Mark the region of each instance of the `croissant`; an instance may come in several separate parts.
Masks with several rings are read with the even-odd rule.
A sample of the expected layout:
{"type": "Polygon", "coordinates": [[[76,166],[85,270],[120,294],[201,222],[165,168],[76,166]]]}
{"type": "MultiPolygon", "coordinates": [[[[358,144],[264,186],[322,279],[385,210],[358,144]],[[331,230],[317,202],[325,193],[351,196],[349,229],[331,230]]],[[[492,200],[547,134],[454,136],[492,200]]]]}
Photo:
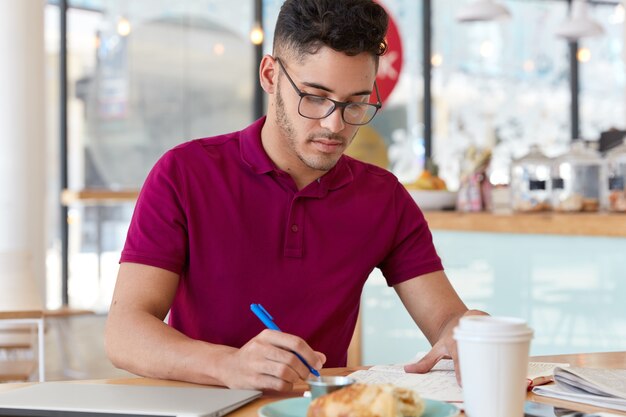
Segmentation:
{"type": "Polygon", "coordinates": [[[307,412],[307,417],[420,417],[424,411],[424,402],[415,391],[388,384],[361,384],[357,383],[342,389],[317,398],[312,401],[307,412]]]}

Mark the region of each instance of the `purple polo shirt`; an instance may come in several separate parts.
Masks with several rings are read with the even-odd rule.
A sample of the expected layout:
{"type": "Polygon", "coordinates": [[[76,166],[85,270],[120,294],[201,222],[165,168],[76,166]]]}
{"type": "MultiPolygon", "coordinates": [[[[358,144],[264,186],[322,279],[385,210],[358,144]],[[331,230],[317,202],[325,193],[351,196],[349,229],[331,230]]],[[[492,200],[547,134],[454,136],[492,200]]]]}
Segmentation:
{"type": "Polygon", "coordinates": [[[370,272],[376,267],[380,268],[390,286],[427,273],[443,269],[423,215],[402,185],[387,171],[345,156],[323,177],[299,191],[289,175],[276,168],[263,149],[260,134],[264,117],[242,131],[188,142],[169,151],[159,160],[148,176],[140,194],[120,261],[151,265],[180,274],[180,282],[170,313],[170,325],[192,338],[239,348],[265,328],[250,310],[250,303],[260,303],[271,313],[282,330],[299,336],[327,356],[327,367],[345,366],[348,347],[357,319],[362,288],[370,272]]]}

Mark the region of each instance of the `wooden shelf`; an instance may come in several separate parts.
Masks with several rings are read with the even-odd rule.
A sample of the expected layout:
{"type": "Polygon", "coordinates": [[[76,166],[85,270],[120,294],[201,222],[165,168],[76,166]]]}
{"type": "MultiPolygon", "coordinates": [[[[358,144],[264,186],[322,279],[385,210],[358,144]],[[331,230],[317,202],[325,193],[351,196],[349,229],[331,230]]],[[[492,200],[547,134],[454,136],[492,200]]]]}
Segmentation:
{"type": "Polygon", "coordinates": [[[99,204],[129,202],[135,202],[139,194],[139,190],[135,189],[121,190],[93,189],[71,190],[65,189],[61,194],[61,200],[64,205],[67,206],[78,203],[87,204],[99,204]]]}
{"type": "Polygon", "coordinates": [[[438,230],[501,233],[570,235],[587,236],[626,237],[626,214],[590,213],[555,213],[551,212],[523,214],[519,213],[509,214],[494,214],[485,212],[471,213],[465,213],[450,211],[425,211],[424,214],[431,229],[438,230]]]}
{"type": "MultiPolygon", "coordinates": [[[[432,230],[502,233],[570,235],[587,236],[626,237],[626,214],[590,213],[557,213],[553,212],[535,213],[492,214],[488,212],[466,213],[451,211],[425,211],[424,214],[432,230]]],[[[64,190],[60,198],[65,206],[78,203],[85,204],[101,204],[127,202],[135,202],[140,190],[117,190],[84,189],[82,190],[64,190]]]]}

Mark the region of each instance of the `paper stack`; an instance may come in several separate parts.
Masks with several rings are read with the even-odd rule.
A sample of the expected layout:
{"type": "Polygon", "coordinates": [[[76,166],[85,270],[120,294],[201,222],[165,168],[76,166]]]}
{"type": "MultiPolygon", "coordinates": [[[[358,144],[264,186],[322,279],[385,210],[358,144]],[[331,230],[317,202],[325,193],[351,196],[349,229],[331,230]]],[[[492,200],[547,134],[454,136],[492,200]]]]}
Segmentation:
{"type": "Polygon", "coordinates": [[[555,385],[534,387],[533,393],[544,396],[593,405],[600,407],[626,411],[626,369],[605,369],[570,367],[566,368],[558,367],[554,370],[555,385]]]}

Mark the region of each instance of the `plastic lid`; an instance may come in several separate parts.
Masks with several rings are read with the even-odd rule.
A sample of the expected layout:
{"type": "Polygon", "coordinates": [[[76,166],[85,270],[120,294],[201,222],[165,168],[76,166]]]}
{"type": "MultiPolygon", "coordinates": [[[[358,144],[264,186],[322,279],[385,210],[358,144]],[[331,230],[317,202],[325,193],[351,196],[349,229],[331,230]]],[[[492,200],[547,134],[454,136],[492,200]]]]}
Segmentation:
{"type": "Polygon", "coordinates": [[[517,318],[511,317],[477,316],[467,316],[461,318],[458,325],[454,330],[454,337],[456,340],[495,341],[515,341],[524,340],[532,337],[533,331],[527,325],[525,320],[517,318]]]}

